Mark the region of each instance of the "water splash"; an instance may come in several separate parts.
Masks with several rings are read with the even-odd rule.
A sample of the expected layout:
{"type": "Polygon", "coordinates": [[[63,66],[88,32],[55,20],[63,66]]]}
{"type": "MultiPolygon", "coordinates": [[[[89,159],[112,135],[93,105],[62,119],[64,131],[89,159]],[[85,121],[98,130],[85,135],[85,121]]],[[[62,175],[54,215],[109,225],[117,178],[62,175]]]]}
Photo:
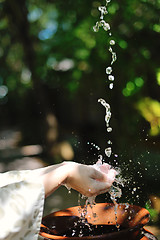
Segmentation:
{"type": "MultiPolygon", "coordinates": [[[[119,168],[114,168],[110,166],[111,165],[105,163],[106,168],[106,172],[107,170],[108,169],[108,172],[105,173],[109,175],[107,176],[112,179],[113,179],[112,172],[112,171],[116,172],[115,177],[114,183],[113,184],[112,185],[109,191],[110,196],[111,200],[115,203],[117,202],[117,198],[120,198],[122,194],[122,190],[121,190],[120,186],[124,186],[124,182],[125,182],[121,176],[120,178],[120,172],[121,172],[119,168]],[[114,185],[114,184],[115,183],[117,186],[114,185]],[[108,165],[108,168],[107,167],[108,165]]],[[[102,155],[100,155],[98,160],[96,164],[93,165],[94,168],[100,171],[102,171],[101,168],[103,164],[103,159],[102,155]]],[[[111,153],[111,148],[107,150],[109,151],[108,153],[109,157],[108,155],[109,158],[111,153]]],[[[91,200],[91,201],[94,199],[90,198],[89,201],[91,200]]]]}

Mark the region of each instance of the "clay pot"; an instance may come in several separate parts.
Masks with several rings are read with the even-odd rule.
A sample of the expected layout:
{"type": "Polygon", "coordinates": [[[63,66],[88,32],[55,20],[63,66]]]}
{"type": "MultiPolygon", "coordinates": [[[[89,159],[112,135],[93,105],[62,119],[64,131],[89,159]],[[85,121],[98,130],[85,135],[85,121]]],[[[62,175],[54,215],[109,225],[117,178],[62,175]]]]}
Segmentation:
{"type": "Polygon", "coordinates": [[[66,236],[63,235],[70,229],[74,228],[76,222],[77,224],[82,212],[82,208],[79,206],[73,207],[53,213],[43,218],[41,226],[40,235],[46,239],[54,239],[63,240],[61,239],[70,240],[68,239],[77,240],[83,239],[106,240],[146,240],[155,239],[153,234],[148,232],[142,227],[149,222],[150,217],[149,212],[145,209],[138,206],[126,204],[118,204],[116,208],[114,204],[108,203],[100,203],[93,206],[92,208],[88,206],[87,209],[86,221],[94,227],[94,231],[93,236],[89,236],[86,232],[82,237],[66,236]],[[113,232],[113,228],[111,232],[102,231],[103,227],[110,228],[115,227],[116,223],[122,229],[114,231],[113,232]],[[150,235],[153,238],[149,238],[150,235]],[[115,216],[115,211],[117,212],[115,216]]]}

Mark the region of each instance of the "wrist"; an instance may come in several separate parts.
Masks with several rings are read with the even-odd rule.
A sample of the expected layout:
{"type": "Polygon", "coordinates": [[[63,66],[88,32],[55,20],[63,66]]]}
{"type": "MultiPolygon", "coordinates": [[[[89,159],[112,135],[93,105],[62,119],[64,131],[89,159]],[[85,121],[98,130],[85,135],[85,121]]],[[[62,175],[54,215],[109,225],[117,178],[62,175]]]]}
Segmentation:
{"type": "Polygon", "coordinates": [[[45,195],[46,197],[48,196],[58,188],[66,181],[68,174],[68,168],[65,163],[61,163],[57,165],[59,166],[55,168],[53,168],[51,167],[46,173],[41,176],[44,186],[45,191],[45,195]]]}
{"type": "Polygon", "coordinates": [[[66,179],[65,177],[63,184],[68,185],[66,186],[71,187],[71,185],[74,185],[74,182],[78,175],[79,175],[78,166],[81,165],[75,162],[65,162],[64,166],[66,175],[66,179]]]}

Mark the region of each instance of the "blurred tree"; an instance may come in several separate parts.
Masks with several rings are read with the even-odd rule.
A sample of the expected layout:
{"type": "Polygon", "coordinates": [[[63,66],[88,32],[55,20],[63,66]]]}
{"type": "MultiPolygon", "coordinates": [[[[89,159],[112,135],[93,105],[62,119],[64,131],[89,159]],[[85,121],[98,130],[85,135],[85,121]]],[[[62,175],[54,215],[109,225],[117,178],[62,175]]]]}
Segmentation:
{"type": "MultiPolygon", "coordinates": [[[[0,81],[2,94],[0,98],[1,104],[1,120],[4,124],[21,125],[23,129],[25,143],[38,142],[43,143],[47,150],[51,148],[57,139],[58,131],[57,118],[60,126],[59,138],[68,140],[72,143],[80,140],[85,146],[87,141],[95,142],[103,148],[106,146],[107,137],[103,120],[104,110],[97,103],[97,98],[102,97],[111,104],[112,116],[111,124],[114,130],[111,137],[114,144],[114,148],[116,152],[131,151],[130,147],[139,139],[143,137],[142,129],[145,129],[145,134],[149,131],[150,125],[144,121],[142,112],[137,111],[136,106],[148,96],[156,101],[160,101],[159,88],[159,74],[160,24],[159,20],[160,0],[154,0],[120,0],[112,0],[108,8],[109,14],[105,17],[111,26],[112,34],[117,44],[115,48],[118,58],[114,66],[114,73],[116,78],[114,88],[111,92],[108,88],[107,77],[104,70],[110,63],[110,55],[108,51],[108,44],[110,39],[102,29],[98,33],[94,33],[92,29],[100,14],[97,7],[104,3],[98,1],[88,0],[87,2],[79,0],[58,1],[42,0],[0,0],[0,7],[1,12],[0,19],[0,81]],[[78,131],[78,139],[75,135],[78,131]]],[[[81,158],[83,153],[78,152],[81,158]]]]}

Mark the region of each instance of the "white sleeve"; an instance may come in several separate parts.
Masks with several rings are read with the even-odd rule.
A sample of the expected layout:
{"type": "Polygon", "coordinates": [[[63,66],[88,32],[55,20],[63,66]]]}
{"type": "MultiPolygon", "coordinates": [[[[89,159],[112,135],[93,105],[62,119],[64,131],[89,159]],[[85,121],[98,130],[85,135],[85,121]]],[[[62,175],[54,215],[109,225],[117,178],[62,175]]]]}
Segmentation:
{"type": "MultiPolygon", "coordinates": [[[[0,189],[0,227],[1,225],[0,234],[0,240],[37,240],[43,213],[44,199],[44,189],[43,184],[36,181],[31,181],[24,180],[17,182],[13,182],[7,185],[3,184],[0,189]]],[[[0,181],[3,178],[1,173],[0,181]]]]}

